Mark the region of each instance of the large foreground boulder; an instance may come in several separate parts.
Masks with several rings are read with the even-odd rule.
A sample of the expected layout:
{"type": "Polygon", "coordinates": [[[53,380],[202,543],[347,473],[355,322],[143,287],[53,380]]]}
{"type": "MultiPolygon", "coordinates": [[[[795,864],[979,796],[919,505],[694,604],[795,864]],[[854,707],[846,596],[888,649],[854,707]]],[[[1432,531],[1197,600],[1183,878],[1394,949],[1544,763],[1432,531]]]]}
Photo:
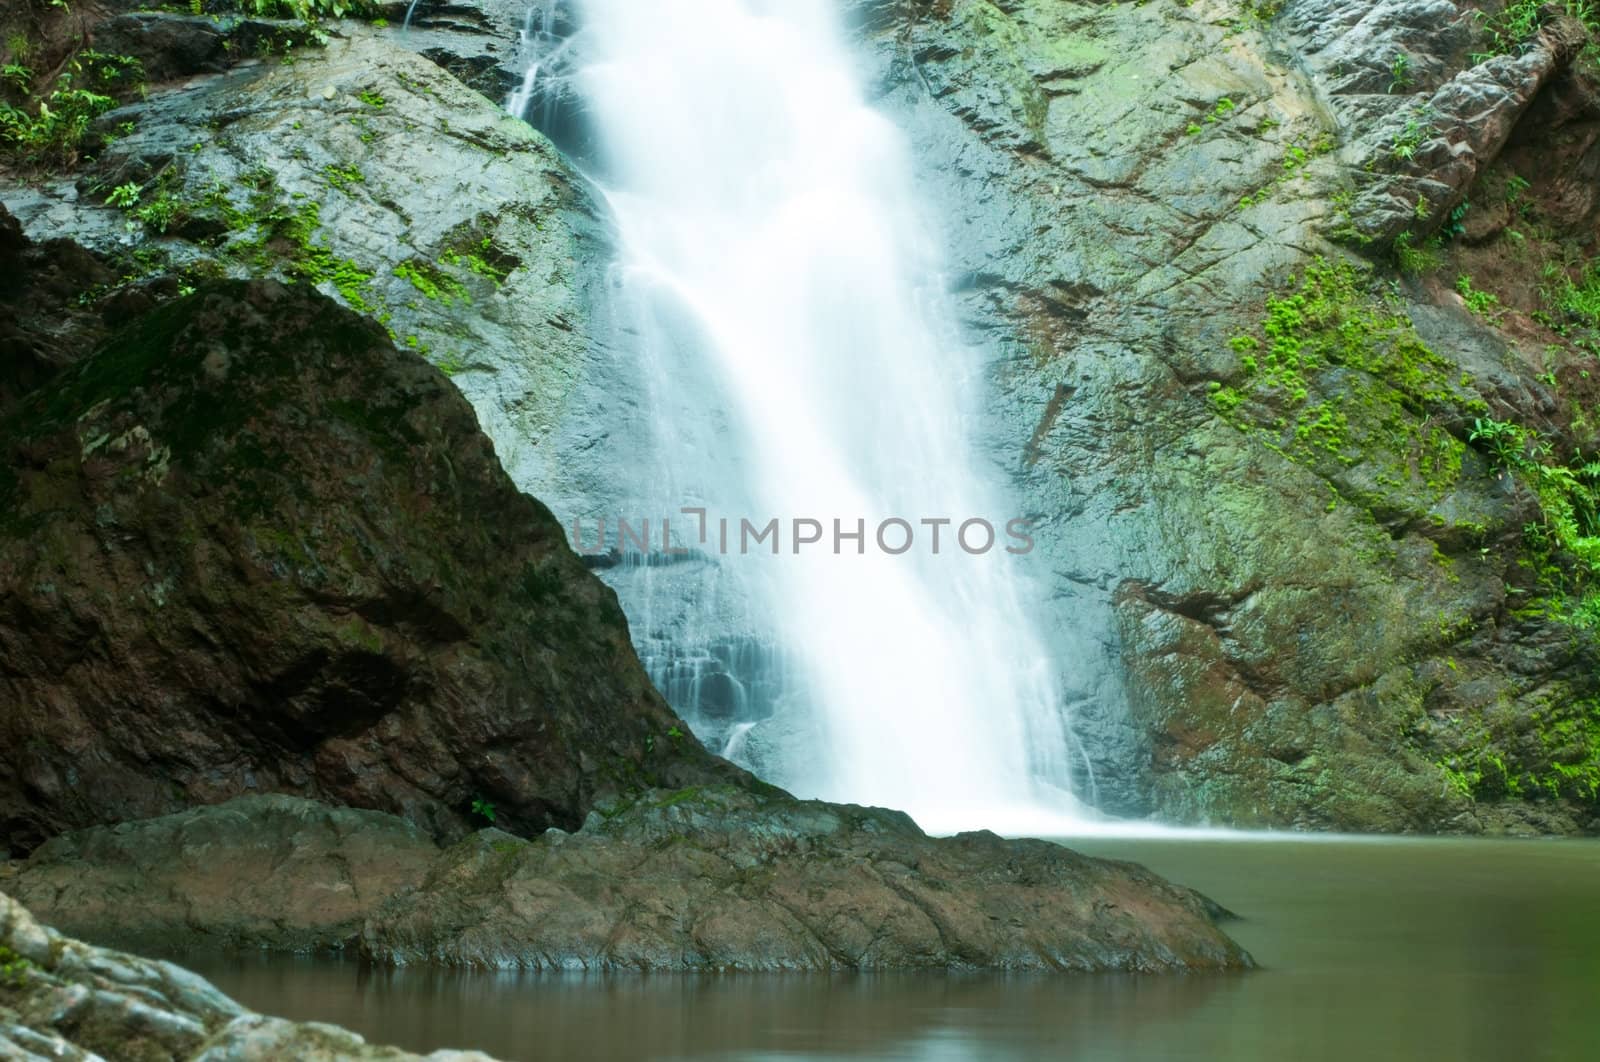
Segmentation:
{"type": "MultiPolygon", "coordinates": [[[[292,1022],[251,1013],[193,973],[171,964],[92,947],[40,925],[22,905],[0,892],[0,1058],[28,1061],[49,1059],[91,1062],[96,1059],[193,1060],[220,1062],[279,1059],[405,1061],[419,1057],[399,1050],[368,1045],[361,1037],[329,1025],[292,1022]]],[[[426,1057],[437,1062],[486,1062],[488,1057],[476,1052],[438,1051],[426,1057]]]]}
{"type": "Polygon", "coordinates": [[[67,930],[108,942],[352,950],[380,963],[553,970],[806,970],[873,969],[1161,970],[1248,967],[1251,959],[1216,927],[1217,905],[1132,864],[1093,859],[1044,841],[1005,841],[985,832],[930,839],[900,812],[793,799],[782,792],[718,786],[647,794],[630,803],[597,810],[578,833],[551,830],[532,842],[487,828],[442,851],[393,816],[332,809],[291,796],[248,797],[174,816],[66,834],[41,847],[0,885],[67,930]]]}
{"type": "Polygon", "coordinates": [[[305,286],[221,281],[148,313],[94,354],[35,390],[0,419],[0,839],[18,853],[65,829],[165,813],[250,792],[288,792],[397,813],[446,839],[489,817],[518,833],[579,826],[598,795],[741,776],[698,746],[646,680],[613,593],[582,567],[547,508],[513,488],[467,403],[440,372],[394,346],[381,329],[305,286]]]}

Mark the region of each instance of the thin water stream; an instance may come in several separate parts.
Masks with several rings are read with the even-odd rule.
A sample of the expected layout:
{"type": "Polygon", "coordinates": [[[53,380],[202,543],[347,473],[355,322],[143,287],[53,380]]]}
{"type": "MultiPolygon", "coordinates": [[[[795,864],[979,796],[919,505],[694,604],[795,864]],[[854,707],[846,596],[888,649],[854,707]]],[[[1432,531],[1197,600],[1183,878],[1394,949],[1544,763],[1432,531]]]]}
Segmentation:
{"type": "Polygon", "coordinates": [[[355,963],[313,959],[184,957],[249,1006],[291,1016],[338,1022],[373,1038],[425,1051],[444,1046],[477,1048],[508,1060],[830,1059],[993,1060],[1064,1058],[1092,1062],[1140,1059],[1335,1062],[1399,1060],[1586,1060],[1600,1051],[1600,841],[1389,840],[1097,840],[1070,842],[1092,854],[1134,859],[1210,894],[1242,916],[1229,930],[1253,952],[1263,969],[1238,975],[1103,976],[905,975],[524,976],[361,970],[355,963]]]}

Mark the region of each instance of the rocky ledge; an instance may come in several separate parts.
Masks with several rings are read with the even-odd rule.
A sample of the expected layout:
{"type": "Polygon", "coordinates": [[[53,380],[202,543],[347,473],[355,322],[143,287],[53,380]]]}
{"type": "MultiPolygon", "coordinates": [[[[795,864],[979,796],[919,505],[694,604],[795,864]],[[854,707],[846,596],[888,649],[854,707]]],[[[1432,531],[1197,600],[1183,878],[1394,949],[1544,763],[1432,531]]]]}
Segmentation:
{"type": "Polygon", "coordinates": [[[48,919],[72,932],[128,943],[350,950],[379,963],[546,970],[842,970],[931,968],[1060,971],[1248,968],[1252,959],[1214,924],[1226,912],[1192,890],[1170,884],[1137,865],[1089,858],[1050,842],[1003,840],[987,832],[931,839],[900,812],[796,800],[782,792],[718,786],[669,792],[654,790],[623,805],[597,809],[575,834],[553,829],[530,841],[490,827],[443,848],[394,815],[328,807],[294,796],[254,796],[147,821],[76,831],[49,842],[13,871],[3,886],[48,919]]]}
{"type": "MultiPolygon", "coordinates": [[[[329,1025],[292,1022],[249,1012],[197,975],[172,964],[93,947],[40,925],[22,905],[0,892],[0,1058],[22,1062],[48,1059],[84,1062],[101,1059],[186,1060],[226,1062],[291,1058],[305,1060],[384,1060],[400,1062],[420,1056],[367,1044],[361,1037],[329,1025]]],[[[437,1051],[425,1057],[436,1062],[488,1062],[488,1057],[477,1052],[437,1051]]]]}

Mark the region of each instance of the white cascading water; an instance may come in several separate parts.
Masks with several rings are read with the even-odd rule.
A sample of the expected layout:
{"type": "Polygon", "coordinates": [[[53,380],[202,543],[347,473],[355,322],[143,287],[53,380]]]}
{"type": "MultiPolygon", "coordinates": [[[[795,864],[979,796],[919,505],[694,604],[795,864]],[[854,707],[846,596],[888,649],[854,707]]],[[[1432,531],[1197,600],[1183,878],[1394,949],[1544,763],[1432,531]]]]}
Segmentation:
{"type": "MultiPolygon", "coordinates": [[[[857,69],[830,3],[799,0],[576,0],[580,55],[568,76],[597,141],[601,186],[620,234],[618,281],[641,358],[652,359],[656,440],[633,440],[658,489],[641,507],[706,506],[716,546],[716,520],[781,521],[781,553],[720,556],[798,672],[817,748],[784,781],[805,795],[906,809],[928,830],[1068,831],[1087,814],[1071,796],[1069,736],[1055,665],[1036,634],[1025,602],[1027,557],[1005,552],[1006,498],[979,468],[970,431],[981,384],[979,358],[961,342],[932,227],[922,212],[903,136],[864,100],[857,69]],[[956,525],[975,516],[1002,530],[990,552],[974,556],[955,545],[956,525]],[[879,522],[907,520],[917,536],[910,552],[887,556],[872,539],[879,522]],[[794,518],[818,519],[826,529],[823,542],[794,554],[790,535],[794,518]],[[834,519],[850,532],[865,520],[865,554],[832,548],[834,519]],[[950,518],[935,556],[926,519],[950,518]]],[[[526,107],[532,79],[512,105],[526,107]]]]}

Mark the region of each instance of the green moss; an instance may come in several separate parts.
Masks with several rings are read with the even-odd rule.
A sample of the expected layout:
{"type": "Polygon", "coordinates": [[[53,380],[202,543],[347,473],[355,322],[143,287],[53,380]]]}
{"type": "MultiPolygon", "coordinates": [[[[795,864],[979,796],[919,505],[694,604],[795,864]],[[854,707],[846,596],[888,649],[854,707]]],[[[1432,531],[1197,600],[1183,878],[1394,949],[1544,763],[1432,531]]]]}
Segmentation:
{"type": "Polygon", "coordinates": [[[1518,716],[1506,706],[1496,707],[1465,723],[1456,738],[1457,749],[1435,762],[1451,788],[1475,800],[1512,799],[1568,799],[1588,803],[1600,802],[1600,698],[1587,698],[1562,702],[1550,700],[1527,716],[1518,716]]]}
{"type": "Polygon", "coordinates": [[[449,305],[457,300],[470,301],[470,294],[462,283],[428,262],[418,259],[413,259],[394,267],[393,276],[406,280],[426,298],[449,305]]]}
{"type": "Polygon", "coordinates": [[[328,184],[338,190],[348,193],[352,185],[365,182],[365,175],[358,167],[329,164],[323,167],[322,175],[328,184]]]}
{"type": "Polygon", "coordinates": [[[677,790],[650,805],[656,808],[668,808],[689,801],[697,799],[703,794],[705,787],[697,786],[692,786],[677,790]]]}
{"type": "Polygon", "coordinates": [[[1229,346],[1238,356],[1238,379],[1211,381],[1208,391],[1213,411],[1261,444],[1328,479],[1342,494],[1366,508],[1407,511],[1421,518],[1453,488],[1461,475],[1465,444],[1445,427],[1483,405],[1453,365],[1423,344],[1407,318],[1391,310],[1364,275],[1346,260],[1318,260],[1281,292],[1268,296],[1258,328],[1232,337],[1229,346]],[[1357,478],[1345,473],[1359,465],[1368,473],[1357,478]]]}
{"type": "MultiPolygon", "coordinates": [[[[1253,193],[1242,197],[1239,204],[1241,208],[1247,208],[1264,202],[1289,181],[1303,174],[1311,161],[1332,151],[1337,144],[1332,134],[1323,134],[1311,141],[1292,144],[1286,149],[1279,172],[1266,184],[1253,193]]],[[[1217,120],[1217,114],[1206,117],[1208,122],[1217,120]]],[[[1222,103],[1228,103],[1231,111],[1231,101],[1224,99],[1222,103]]]]}
{"type": "Polygon", "coordinates": [[[26,987],[34,963],[5,945],[0,945],[0,988],[9,989],[20,989],[26,987]]]}

